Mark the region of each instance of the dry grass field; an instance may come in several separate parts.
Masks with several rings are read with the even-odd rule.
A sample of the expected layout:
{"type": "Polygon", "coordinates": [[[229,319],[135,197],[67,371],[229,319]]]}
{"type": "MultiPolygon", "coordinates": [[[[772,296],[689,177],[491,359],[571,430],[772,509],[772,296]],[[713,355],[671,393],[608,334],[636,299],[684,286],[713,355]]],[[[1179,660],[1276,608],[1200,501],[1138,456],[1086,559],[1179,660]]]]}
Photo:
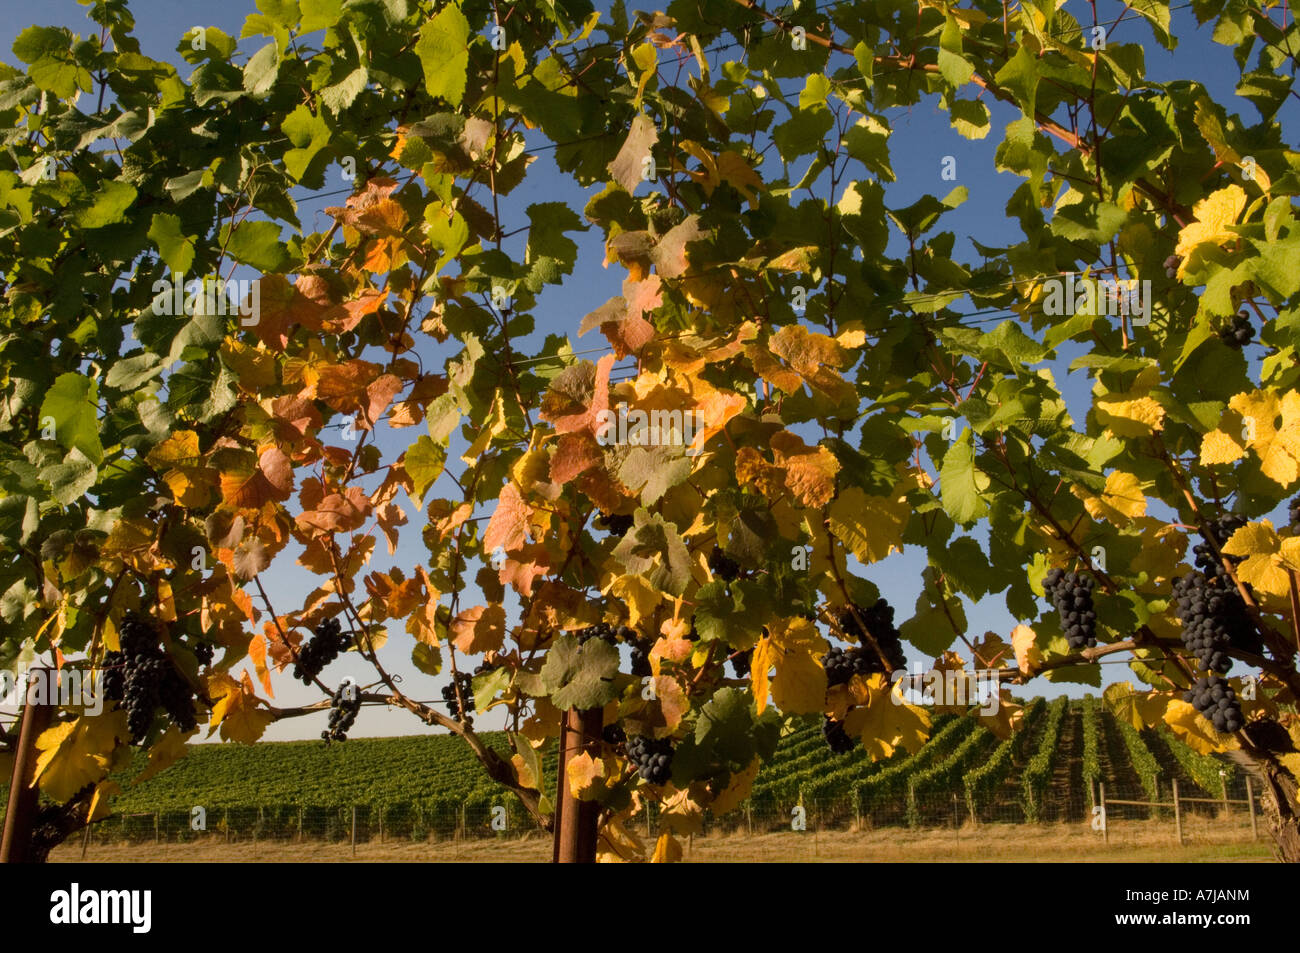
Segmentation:
{"type": "MultiPolygon", "coordinates": [[[[1248,826],[1201,824],[1188,831],[1187,844],[1178,845],[1172,823],[1132,821],[1113,827],[1108,845],[1085,825],[991,825],[975,828],[910,831],[896,828],[857,832],[837,830],[756,834],[717,834],[692,838],[687,845],[685,861],[702,863],[764,862],[1272,862],[1268,840],[1252,841],[1248,826]]],[[[455,841],[360,843],[354,852],[348,843],[261,841],[228,842],[216,836],[187,843],[91,844],[84,855],[87,862],[234,862],[243,863],[292,862],[446,862],[465,863],[544,862],[550,860],[551,842],[538,834],[509,837],[455,841]]],[[[53,862],[79,862],[82,858],[81,843],[60,846],[51,856],[53,862]]]]}

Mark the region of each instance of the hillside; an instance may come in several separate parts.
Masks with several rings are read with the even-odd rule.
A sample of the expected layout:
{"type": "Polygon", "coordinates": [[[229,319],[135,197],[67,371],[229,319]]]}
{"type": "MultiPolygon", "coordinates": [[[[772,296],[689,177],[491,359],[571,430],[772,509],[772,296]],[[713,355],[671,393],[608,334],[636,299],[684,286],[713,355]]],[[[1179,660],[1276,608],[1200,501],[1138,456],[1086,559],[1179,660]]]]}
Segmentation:
{"type": "MultiPolygon", "coordinates": [[[[1177,777],[1185,793],[1221,795],[1220,769],[1233,784],[1231,764],[1196,754],[1166,730],[1139,734],[1116,720],[1094,699],[1061,699],[1033,699],[1027,706],[1025,729],[1002,742],[972,718],[939,717],[929,742],[919,751],[873,763],[861,749],[840,757],[830,752],[816,726],[783,737],[775,758],[760,771],[744,816],[768,826],[788,824],[792,806],[801,802],[823,822],[864,816],[873,823],[942,824],[972,816],[984,821],[1082,820],[1091,808],[1095,779],[1106,784],[1109,798],[1168,797],[1169,781],[1177,777]]],[[[305,827],[325,834],[350,822],[350,806],[361,805],[364,824],[378,823],[371,809],[382,806],[388,830],[488,826],[492,807],[511,801],[489,782],[463,743],[449,734],[352,740],[328,746],[318,741],[270,742],[253,746],[193,745],[187,756],[163,773],[140,784],[129,783],[147,764],[142,752],[121,778],[123,793],[113,800],[117,815],[147,815],[150,833],[155,812],[163,813],[168,830],[185,828],[191,807],[202,806],[213,820],[240,829],[256,824],[266,832],[297,827],[301,808],[305,827]]],[[[486,733],[483,738],[496,750],[506,751],[503,733],[486,733]]],[[[544,766],[548,787],[555,782],[554,757],[544,766]]],[[[517,817],[517,804],[506,808],[517,817]]]]}

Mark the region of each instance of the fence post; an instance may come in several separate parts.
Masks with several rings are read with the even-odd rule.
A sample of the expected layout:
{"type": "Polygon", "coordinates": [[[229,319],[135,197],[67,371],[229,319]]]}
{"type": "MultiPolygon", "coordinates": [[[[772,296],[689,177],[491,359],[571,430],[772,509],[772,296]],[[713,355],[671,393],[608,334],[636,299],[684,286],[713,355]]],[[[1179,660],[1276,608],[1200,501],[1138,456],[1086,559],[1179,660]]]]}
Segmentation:
{"type": "Polygon", "coordinates": [[[1246,777],[1246,795],[1248,806],[1253,840],[1258,840],[1257,825],[1257,820],[1256,816],[1251,778],[1248,774],[1246,777]]]}
{"type": "Polygon", "coordinates": [[[10,791],[0,843],[0,862],[12,863],[32,862],[31,850],[32,834],[39,805],[39,791],[33,785],[37,758],[36,739],[52,722],[56,706],[48,703],[35,703],[40,694],[32,690],[37,679],[46,679],[51,670],[46,667],[30,670],[23,688],[23,706],[11,779],[10,791]]]}
{"type": "Polygon", "coordinates": [[[1228,792],[1227,787],[1226,772],[1220,770],[1219,775],[1220,775],[1223,803],[1223,805],[1225,812],[1228,808],[1228,792]]]}
{"type": "Polygon", "coordinates": [[[748,835],[752,837],[753,832],[752,829],[752,804],[748,799],[745,805],[748,835]]]}
{"type": "Polygon", "coordinates": [[[382,813],[383,809],[381,804],[379,811],[378,818],[378,828],[379,838],[381,845],[384,841],[384,835],[382,819],[382,813]]]}
{"type": "Polygon", "coordinates": [[[352,853],[355,857],[356,852],[357,834],[357,806],[353,804],[351,810],[351,841],[352,853]]]}
{"type": "Polygon", "coordinates": [[[1176,825],[1176,830],[1180,846],[1184,844],[1183,836],[1180,804],[1177,779],[1175,778],[1172,783],[1174,812],[1176,825]]]}
{"type": "Polygon", "coordinates": [[[229,843],[231,839],[231,832],[229,820],[229,808],[227,807],[224,813],[224,823],[227,843],[229,843]]]}
{"type": "Polygon", "coordinates": [[[303,817],[304,809],[302,805],[300,805],[298,813],[298,819],[297,832],[299,841],[301,844],[303,837],[303,817]]]}
{"type": "Polygon", "coordinates": [[[1101,815],[1103,839],[1104,844],[1108,844],[1108,818],[1105,795],[1104,783],[1098,780],[1099,798],[1101,810],[1101,815]]]}

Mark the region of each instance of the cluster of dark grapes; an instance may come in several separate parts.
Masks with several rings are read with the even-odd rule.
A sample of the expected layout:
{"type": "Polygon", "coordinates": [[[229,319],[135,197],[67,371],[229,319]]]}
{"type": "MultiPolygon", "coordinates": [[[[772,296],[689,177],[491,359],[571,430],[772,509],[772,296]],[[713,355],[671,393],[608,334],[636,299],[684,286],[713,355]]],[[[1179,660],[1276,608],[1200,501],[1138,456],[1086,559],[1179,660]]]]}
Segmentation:
{"type": "Polygon", "coordinates": [[[630,653],[631,673],[637,677],[642,678],[653,675],[653,669],[649,657],[649,652],[651,647],[649,640],[639,638],[634,630],[627,627],[620,627],[619,632],[631,646],[630,653]]]}
{"type": "Polygon", "coordinates": [[[736,653],[731,656],[730,660],[737,678],[744,678],[750,676],[753,648],[745,651],[736,653]]]}
{"type": "Polygon", "coordinates": [[[607,622],[602,622],[578,631],[576,635],[579,645],[583,645],[593,637],[616,647],[618,643],[618,630],[607,622]]]}
{"type": "Polygon", "coordinates": [[[708,558],[708,566],[713,575],[727,582],[733,581],[739,576],[741,569],[739,564],[724,553],[721,547],[715,544],[708,558]]]}
{"type": "Polygon", "coordinates": [[[598,516],[594,522],[597,526],[606,530],[612,535],[620,537],[625,536],[635,523],[633,515],[613,514],[598,516]]]}
{"type": "Polygon", "coordinates": [[[821,660],[826,671],[829,685],[845,684],[854,674],[867,675],[906,668],[906,657],[902,648],[900,633],[893,624],[894,610],[882,597],[870,607],[846,606],[837,613],[836,621],[841,631],[859,641],[859,645],[845,650],[834,646],[821,660]],[[854,616],[854,608],[868,631],[863,632],[854,616]],[[883,659],[877,655],[868,632],[884,655],[883,659]]]}
{"type": "Polygon", "coordinates": [[[626,735],[624,729],[616,723],[612,723],[603,727],[602,732],[602,739],[608,744],[612,746],[617,746],[626,742],[626,735]]]}
{"type": "Polygon", "coordinates": [[[1289,525],[1293,533],[1300,533],[1300,496],[1290,502],[1288,509],[1288,519],[1289,525]]]}
{"type": "Polygon", "coordinates": [[[355,684],[349,680],[341,684],[333,693],[329,715],[329,728],[320,734],[327,744],[331,741],[347,741],[347,732],[352,726],[361,707],[361,695],[355,684]]]}
{"type": "Polygon", "coordinates": [[[205,642],[201,642],[194,645],[193,650],[197,660],[201,666],[207,666],[211,664],[214,656],[214,647],[211,643],[205,642]]]}
{"type": "Polygon", "coordinates": [[[134,743],[140,743],[149,732],[157,708],[162,707],[175,725],[183,732],[193,731],[197,726],[193,702],[193,688],[175,667],[160,646],[158,633],[149,622],[134,612],[127,612],[119,629],[120,651],[106,653],[103,664],[104,670],[103,688],[105,697],[122,705],[128,715],[128,728],[134,743]]]}
{"type": "Polygon", "coordinates": [[[1181,637],[1185,647],[1199,660],[1201,668],[1224,675],[1233,662],[1225,652],[1230,645],[1256,654],[1262,650],[1261,642],[1240,595],[1227,579],[1196,571],[1174,580],[1173,588],[1176,612],[1182,624],[1181,637]]]}
{"type": "Polygon", "coordinates": [[[653,674],[649,658],[650,642],[641,638],[633,628],[625,625],[614,626],[605,622],[577,631],[577,639],[581,646],[594,637],[616,648],[620,641],[630,645],[631,673],[639,678],[653,674]]]}
{"type": "Polygon", "coordinates": [[[844,728],[843,723],[828,716],[824,715],[822,732],[828,746],[834,754],[841,755],[846,754],[854,750],[856,743],[853,738],[848,735],[844,728]]]}
{"type": "Polygon", "coordinates": [[[626,738],[626,753],[629,760],[641,778],[653,784],[666,784],[671,776],[671,766],[673,755],[673,749],[670,739],[653,739],[639,734],[626,738]]]}
{"type": "Polygon", "coordinates": [[[293,677],[305,683],[309,683],[344,650],[350,646],[351,636],[343,633],[337,617],[323,620],[313,631],[313,639],[297,648],[293,677]]]}
{"type": "Polygon", "coordinates": [[[1192,687],[1184,693],[1184,700],[1192,704],[1197,711],[1209,718],[1218,732],[1225,733],[1235,732],[1243,726],[1244,722],[1239,703],[1234,691],[1225,679],[1219,674],[1211,673],[1205,676],[1198,677],[1192,687]]]}
{"type": "Polygon", "coordinates": [[[1066,572],[1059,568],[1052,568],[1044,578],[1044,588],[1059,616],[1063,632],[1071,649],[1079,649],[1096,646],[1096,614],[1093,604],[1094,580],[1074,571],[1066,572]]]}
{"type": "Polygon", "coordinates": [[[1181,262],[1181,258],[1177,255],[1170,255],[1165,260],[1163,264],[1166,276],[1171,279],[1176,277],[1177,270],[1181,262]]]}
{"type": "Polygon", "coordinates": [[[1225,345],[1232,348],[1239,349],[1253,340],[1254,330],[1247,311],[1241,310],[1233,316],[1230,323],[1221,327],[1218,332],[1220,338],[1225,345]]]}
{"type": "MultiPolygon", "coordinates": [[[[460,689],[460,693],[471,710],[473,709],[474,699],[472,688],[472,674],[465,672],[456,672],[454,683],[446,684],[441,690],[442,697],[448,708],[449,717],[460,719],[462,714],[457,694],[457,684],[460,689]]],[[[467,725],[472,725],[472,719],[466,711],[463,720],[467,725]]]]}
{"type": "MultiPolygon", "coordinates": [[[[1197,568],[1223,582],[1232,583],[1225,568],[1207,539],[1193,546],[1194,562],[1197,568]]],[[[1206,529],[1220,550],[1237,530],[1246,525],[1246,520],[1237,514],[1229,514],[1206,522],[1206,529]]],[[[1234,566],[1245,558],[1240,556],[1224,556],[1234,566]]]]}

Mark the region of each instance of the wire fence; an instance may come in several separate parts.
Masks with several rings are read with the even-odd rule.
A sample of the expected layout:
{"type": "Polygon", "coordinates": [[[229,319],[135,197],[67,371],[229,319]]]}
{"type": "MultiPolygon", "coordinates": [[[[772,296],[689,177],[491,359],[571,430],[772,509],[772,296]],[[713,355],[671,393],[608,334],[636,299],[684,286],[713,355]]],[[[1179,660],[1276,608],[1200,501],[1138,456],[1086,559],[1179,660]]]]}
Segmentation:
{"type": "MultiPolygon", "coordinates": [[[[1107,781],[1104,824],[1099,818],[1099,790],[1082,785],[1066,793],[1050,792],[1034,804],[1027,793],[1008,784],[1005,796],[979,804],[954,791],[908,792],[872,803],[849,795],[834,798],[752,799],[722,816],[705,810],[700,834],[766,834],[787,831],[864,831],[894,829],[901,833],[946,830],[968,831],[997,826],[1080,824],[1113,841],[1123,841],[1127,831],[1149,833],[1155,825],[1188,841],[1256,838],[1257,791],[1248,808],[1245,781],[1224,786],[1221,798],[1204,798],[1204,792],[1184,788],[1176,818],[1168,782],[1154,804],[1117,804],[1113,801],[1150,801],[1150,794],[1139,786],[1107,781]]],[[[86,836],[87,843],[180,843],[213,838],[242,843],[264,841],[346,843],[416,842],[517,837],[539,829],[533,819],[512,796],[492,802],[325,805],[240,805],[162,809],[150,812],[121,812],[96,823],[86,836]]],[[[653,837],[667,829],[655,805],[631,819],[632,828],[653,837]]]]}

